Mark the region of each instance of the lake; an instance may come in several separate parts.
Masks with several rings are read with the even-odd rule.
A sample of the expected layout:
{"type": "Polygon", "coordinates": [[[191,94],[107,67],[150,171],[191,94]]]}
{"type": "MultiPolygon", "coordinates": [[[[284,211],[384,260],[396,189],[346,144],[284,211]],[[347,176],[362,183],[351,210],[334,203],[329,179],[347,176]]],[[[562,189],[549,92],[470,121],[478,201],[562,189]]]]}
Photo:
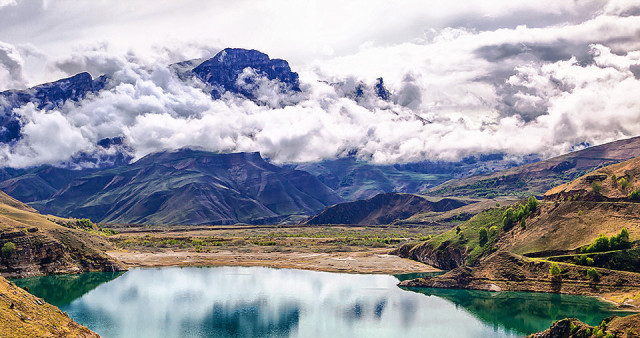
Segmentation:
{"type": "Polygon", "coordinates": [[[136,268],[124,273],[87,273],[76,275],[57,275],[14,280],[19,286],[28,287],[30,292],[59,307],[77,321],[105,337],[393,337],[508,337],[521,336],[548,328],[554,320],[569,317],[576,317],[590,324],[599,324],[602,319],[616,313],[610,304],[588,297],[548,294],[509,292],[495,293],[478,291],[417,288],[403,289],[396,286],[401,276],[362,274],[347,274],[259,267],[167,267],[163,268],[136,268]]]}

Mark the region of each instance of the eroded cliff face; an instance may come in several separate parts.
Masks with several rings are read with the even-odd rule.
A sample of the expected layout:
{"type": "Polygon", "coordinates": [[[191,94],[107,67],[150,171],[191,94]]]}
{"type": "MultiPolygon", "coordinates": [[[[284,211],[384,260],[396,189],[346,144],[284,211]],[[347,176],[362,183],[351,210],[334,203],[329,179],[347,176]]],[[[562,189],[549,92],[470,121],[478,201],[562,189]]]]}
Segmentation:
{"type": "MultiPolygon", "coordinates": [[[[13,243],[15,250],[0,254],[0,275],[9,278],[20,278],[45,274],[74,273],[89,271],[120,271],[125,269],[124,265],[112,259],[95,247],[96,244],[87,239],[79,238],[85,234],[65,229],[58,230],[56,234],[58,238],[45,234],[35,227],[24,230],[8,230],[0,233],[0,243],[13,243]]],[[[86,236],[94,236],[87,232],[86,236]]]]}
{"type": "Polygon", "coordinates": [[[112,245],[103,237],[84,231],[62,226],[54,221],[65,224],[64,219],[41,215],[32,208],[12,198],[0,191],[0,275],[9,278],[16,278],[55,273],[74,273],[86,271],[119,271],[125,269],[125,265],[107,255],[106,251],[113,249],[112,245]]]}
{"type": "Polygon", "coordinates": [[[391,253],[404,258],[408,258],[414,260],[445,270],[450,270],[461,266],[466,263],[467,253],[467,248],[462,249],[456,246],[450,245],[449,241],[446,241],[435,247],[426,242],[417,245],[405,244],[391,253]]]}

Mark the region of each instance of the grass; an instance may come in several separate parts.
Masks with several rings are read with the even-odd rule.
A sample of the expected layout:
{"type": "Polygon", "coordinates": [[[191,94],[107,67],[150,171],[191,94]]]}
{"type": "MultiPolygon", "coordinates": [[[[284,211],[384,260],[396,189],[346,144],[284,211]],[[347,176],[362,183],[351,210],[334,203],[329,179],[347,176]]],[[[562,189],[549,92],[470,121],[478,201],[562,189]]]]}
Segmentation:
{"type": "Polygon", "coordinates": [[[226,250],[243,250],[317,252],[327,252],[364,251],[375,248],[387,248],[392,249],[403,243],[417,242],[437,233],[432,227],[426,226],[408,227],[388,226],[307,226],[303,227],[297,226],[243,227],[226,227],[222,230],[218,230],[214,226],[200,230],[171,231],[171,227],[163,227],[164,232],[155,232],[160,228],[146,227],[139,232],[129,232],[125,229],[119,229],[121,233],[108,238],[119,248],[143,251],[154,251],[170,249],[175,250],[195,250],[201,252],[212,252],[226,250]]]}

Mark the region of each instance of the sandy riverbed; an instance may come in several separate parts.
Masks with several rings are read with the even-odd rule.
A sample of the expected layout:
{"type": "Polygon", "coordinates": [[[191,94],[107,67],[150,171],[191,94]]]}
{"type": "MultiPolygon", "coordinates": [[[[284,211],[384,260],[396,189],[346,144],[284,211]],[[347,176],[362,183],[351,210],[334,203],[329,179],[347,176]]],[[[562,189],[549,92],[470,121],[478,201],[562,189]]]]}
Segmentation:
{"type": "Polygon", "coordinates": [[[387,254],[385,250],[364,252],[309,253],[293,252],[243,252],[223,251],[211,253],[188,251],[169,251],[158,252],[114,251],[107,253],[131,267],[189,266],[262,266],[280,268],[288,268],[336,272],[367,273],[381,273],[392,274],[426,272],[435,272],[440,270],[433,267],[414,261],[387,254]]]}

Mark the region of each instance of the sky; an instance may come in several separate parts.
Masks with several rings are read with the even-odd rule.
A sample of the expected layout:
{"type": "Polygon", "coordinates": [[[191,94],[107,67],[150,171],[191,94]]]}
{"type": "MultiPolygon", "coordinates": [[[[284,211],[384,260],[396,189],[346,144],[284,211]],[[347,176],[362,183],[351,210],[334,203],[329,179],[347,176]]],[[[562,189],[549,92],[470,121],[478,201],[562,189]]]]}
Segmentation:
{"type": "Polygon", "coordinates": [[[531,154],[546,158],[584,147],[640,135],[640,21],[640,2],[635,0],[441,1],[295,1],[291,0],[133,1],[0,0],[0,90],[24,88],[87,71],[93,75],[110,74],[115,84],[99,94],[52,110],[40,110],[31,105],[18,108],[24,137],[16,144],[0,144],[0,165],[22,167],[65,161],[76,154],[102,151],[95,143],[102,138],[123,136],[135,159],[156,151],[186,147],[198,147],[218,152],[257,151],[277,163],[309,162],[351,155],[376,163],[397,163],[427,160],[457,160],[465,156],[503,152],[516,158],[531,154]],[[226,47],[256,49],[287,61],[300,76],[302,94],[283,96],[269,80],[261,83],[259,103],[228,95],[213,101],[198,84],[181,82],[166,67],[171,63],[197,58],[210,58],[226,47]],[[371,92],[356,101],[351,94],[359,82],[371,87],[379,76],[393,95],[390,102],[380,100],[371,92]]]}

